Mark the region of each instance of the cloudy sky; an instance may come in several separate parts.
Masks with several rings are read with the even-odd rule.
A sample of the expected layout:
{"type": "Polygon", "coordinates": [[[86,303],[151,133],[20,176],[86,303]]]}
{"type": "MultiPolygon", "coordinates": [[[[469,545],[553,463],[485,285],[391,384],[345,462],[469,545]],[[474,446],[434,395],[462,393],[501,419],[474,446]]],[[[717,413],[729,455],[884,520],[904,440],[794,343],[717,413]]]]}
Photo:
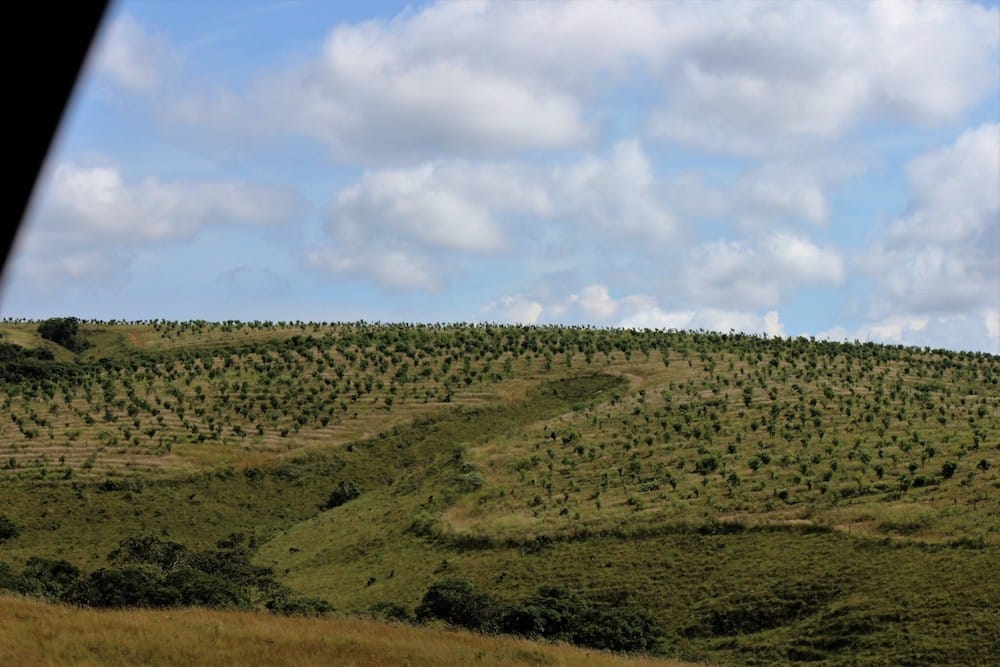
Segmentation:
{"type": "Polygon", "coordinates": [[[4,277],[0,314],[9,317],[76,316],[106,318],[436,321],[482,321],[731,330],[1000,352],[1000,19],[996,2],[547,3],[543,2],[173,2],[118,2],[106,18],[4,277]]]}

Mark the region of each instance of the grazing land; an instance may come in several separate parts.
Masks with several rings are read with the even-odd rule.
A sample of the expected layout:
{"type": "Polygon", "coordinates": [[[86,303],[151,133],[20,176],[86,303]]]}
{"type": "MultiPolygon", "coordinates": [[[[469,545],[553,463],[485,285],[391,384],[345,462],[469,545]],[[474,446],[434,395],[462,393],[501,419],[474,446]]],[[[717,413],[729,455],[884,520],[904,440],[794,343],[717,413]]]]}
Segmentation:
{"type": "MultiPolygon", "coordinates": [[[[223,553],[268,573],[226,599],[243,608],[299,609],[294,600],[326,601],[340,614],[402,618],[561,639],[618,650],[645,643],[619,643],[593,629],[621,626],[623,636],[651,619],[657,634],[656,651],[674,659],[725,664],[984,664],[1000,653],[1000,583],[993,574],[1000,559],[1000,357],[986,354],[727,334],[507,326],[201,322],[83,323],[61,344],[41,336],[38,323],[5,321],[0,329],[0,585],[61,599],[93,602],[95,591],[67,581],[65,589],[43,585],[38,564],[64,561],[85,574],[130,563],[153,567],[148,555],[122,560],[123,540],[136,535],[183,546],[187,568],[223,553]],[[556,634],[551,610],[589,609],[556,634]],[[428,602],[433,586],[454,582],[448,608],[428,602]]],[[[8,601],[69,624],[98,617],[8,601]]],[[[291,637],[309,637],[311,625],[332,619],[281,619],[291,637]]],[[[169,582],[176,564],[158,562],[142,581],[169,582]]],[[[153,618],[154,612],[129,611],[115,619],[153,618]]],[[[516,651],[483,642],[476,652],[516,651]]],[[[564,648],[511,643],[541,653],[564,648]]],[[[197,644],[187,621],[175,631],[197,644]]],[[[166,611],[178,618],[204,612],[166,611]]]]}

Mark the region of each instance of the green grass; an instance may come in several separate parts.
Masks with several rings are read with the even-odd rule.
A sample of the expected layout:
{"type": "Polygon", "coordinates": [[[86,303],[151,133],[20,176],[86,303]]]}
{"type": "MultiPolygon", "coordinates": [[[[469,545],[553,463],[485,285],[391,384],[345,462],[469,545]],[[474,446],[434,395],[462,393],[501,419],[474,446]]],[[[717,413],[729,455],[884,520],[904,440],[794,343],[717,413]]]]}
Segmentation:
{"type": "MultiPolygon", "coordinates": [[[[992,355],[700,334],[552,328],[373,325],[156,324],[83,324],[91,348],[41,381],[8,377],[0,397],[0,511],[21,526],[20,536],[0,544],[0,560],[17,565],[33,555],[63,558],[92,569],[128,534],[152,533],[204,548],[236,531],[255,535],[261,544],[256,558],[299,593],[327,598],[342,612],[363,613],[376,602],[395,602],[413,609],[431,582],[461,578],[504,601],[520,600],[545,584],[562,586],[612,603],[625,601],[652,611],[667,633],[666,652],[673,657],[739,665],[815,661],[821,664],[978,664],[1000,653],[999,585],[992,575],[1000,548],[1000,359],[992,355]],[[362,496],[325,512],[321,508],[341,480],[357,483],[362,496]]],[[[3,324],[3,340],[38,347],[31,324],[3,324]]]]}

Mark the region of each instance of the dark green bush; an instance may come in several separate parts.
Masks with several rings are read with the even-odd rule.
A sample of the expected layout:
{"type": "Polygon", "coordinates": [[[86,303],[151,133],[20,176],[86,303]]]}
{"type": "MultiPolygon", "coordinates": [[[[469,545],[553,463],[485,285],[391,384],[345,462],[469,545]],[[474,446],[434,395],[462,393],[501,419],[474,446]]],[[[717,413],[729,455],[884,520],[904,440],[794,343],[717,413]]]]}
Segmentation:
{"type": "Polygon", "coordinates": [[[102,568],[77,581],[64,597],[65,601],[86,606],[110,608],[159,607],[174,606],[182,603],[180,591],[164,585],[162,572],[153,566],[145,565],[132,565],[120,569],[110,568],[102,568]]]}
{"type": "Polygon", "coordinates": [[[415,613],[418,621],[437,619],[456,626],[486,632],[496,632],[499,628],[501,610],[498,604],[490,596],[476,593],[468,582],[456,580],[448,580],[430,585],[415,613]]]}
{"type": "Polygon", "coordinates": [[[88,343],[79,336],[79,320],[73,316],[65,318],[51,318],[40,323],[37,330],[42,337],[74,352],[80,352],[88,348],[88,343]]]}
{"type": "Polygon", "coordinates": [[[569,641],[578,645],[607,650],[637,652],[657,652],[664,634],[646,610],[622,604],[613,606],[599,605],[559,588],[543,587],[534,596],[505,608],[488,595],[476,593],[467,581],[448,580],[432,584],[416,611],[416,619],[422,622],[432,619],[442,620],[454,625],[484,632],[503,632],[527,637],[569,641]]]}
{"type": "Polygon", "coordinates": [[[5,563],[0,562],[0,591],[18,591],[22,577],[13,573],[9,566],[5,563]]]}
{"type": "Polygon", "coordinates": [[[188,557],[189,553],[186,547],[182,544],[161,539],[155,536],[144,535],[130,537],[121,541],[118,547],[108,555],[108,562],[115,564],[142,563],[155,565],[164,569],[170,569],[188,557]]]}
{"type": "Polygon", "coordinates": [[[79,579],[81,572],[76,566],[64,560],[54,560],[38,557],[29,558],[21,575],[21,581],[19,591],[25,594],[36,595],[57,599],[61,598],[79,579]]]}
{"type": "Polygon", "coordinates": [[[357,484],[351,481],[341,481],[334,490],[326,502],[322,507],[324,510],[338,507],[349,501],[357,498],[361,495],[361,491],[357,484]]]}
{"type": "Polygon", "coordinates": [[[538,594],[520,603],[512,605],[503,616],[501,627],[503,632],[530,637],[539,637],[557,640],[570,640],[574,629],[579,623],[581,613],[586,606],[580,599],[563,589],[544,587],[539,590],[538,594]]]}
{"type": "Polygon", "coordinates": [[[663,633],[649,613],[636,607],[623,606],[606,609],[591,609],[582,615],[578,626],[574,630],[570,640],[575,644],[606,650],[632,652],[657,652],[663,637],[663,633]]]}
{"type": "Polygon", "coordinates": [[[4,515],[0,515],[0,544],[7,540],[15,538],[20,534],[20,530],[15,522],[4,515]]]}
{"type": "Polygon", "coordinates": [[[190,567],[179,567],[169,572],[164,578],[162,583],[164,588],[177,592],[179,604],[186,606],[196,606],[238,609],[250,608],[249,594],[244,588],[233,582],[222,577],[214,576],[190,567]]]}

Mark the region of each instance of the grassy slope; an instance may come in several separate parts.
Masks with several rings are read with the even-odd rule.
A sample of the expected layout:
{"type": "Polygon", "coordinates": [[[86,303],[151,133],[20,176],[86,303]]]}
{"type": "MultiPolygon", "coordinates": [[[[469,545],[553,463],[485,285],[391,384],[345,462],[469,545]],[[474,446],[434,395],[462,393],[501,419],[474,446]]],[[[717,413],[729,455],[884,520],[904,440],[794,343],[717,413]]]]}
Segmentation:
{"type": "Polygon", "coordinates": [[[99,665],[103,667],[141,665],[213,665],[218,667],[252,665],[340,665],[344,666],[419,665],[587,665],[669,667],[682,665],[674,661],[624,657],[562,645],[544,644],[509,638],[486,637],[472,633],[425,629],[354,619],[321,619],[283,618],[270,615],[192,609],[163,611],[94,611],[54,605],[28,599],[0,596],[0,617],[4,618],[3,640],[0,644],[0,665],[99,665]]]}
{"type": "MultiPolygon", "coordinates": [[[[259,556],[299,592],[327,597],[342,610],[361,611],[382,600],[413,606],[430,582],[449,576],[464,578],[502,598],[515,599],[546,583],[567,586],[612,600],[625,598],[653,610],[669,633],[669,651],[688,658],[762,664],[805,659],[883,664],[926,662],[973,664],[1000,652],[1000,619],[991,602],[1000,596],[992,571],[998,548],[998,359],[885,348],[778,343],[702,336],[663,336],[658,347],[567,348],[547,339],[536,354],[516,354],[518,329],[477,333],[495,346],[476,347],[476,337],[434,332],[412,350],[391,342],[310,348],[217,353],[218,344],[323,335],[331,329],[309,327],[163,330],[132,325],[99,328],[85,357],[121,356],[133,348],[165,356],[134,369],[96,372],[92,397],[12,391],[4,410],[42,425],[31,439],[4,418],[0,459],[16,461],[3,475],[4,512],[24,527],[23,535],[0,546],[0,559],[16,563],[33,554],[56,556],[94,567],[124,534],[153,531],[204,546],[234,531],[253,532],[265,541],[259,556]],[[363,497],[322,513],[318,507],[342,478],[359,483],[363,497]],[[138,485],[102,492],[100,481],[130,471],[138,485]],[[726,629],[727,618],[758,618],[754,631],[726,629]],[[227,428],[200,443],[190,425],[205,430],[222,421],[227,428]],[[157,417],[166,417],[155,435],[132,438],[157,417]],[[282,397],[276,409],[260,409],[271,394],[282,397]],[[241,422],[252,435],[241,439],[230,429],[241,422]],[[87,426],[81,415],[111,413],[87,426]],[[956,473],[946,479],[941,467],[956,461],[956,473]],[[744,529],[730,533],[726,524],[736,519],[744,529]]],[[[618,334],[576,334],[594,343],[618,334]]],[[[340,340],[356,330],[338,326],[340,340]]]]}

